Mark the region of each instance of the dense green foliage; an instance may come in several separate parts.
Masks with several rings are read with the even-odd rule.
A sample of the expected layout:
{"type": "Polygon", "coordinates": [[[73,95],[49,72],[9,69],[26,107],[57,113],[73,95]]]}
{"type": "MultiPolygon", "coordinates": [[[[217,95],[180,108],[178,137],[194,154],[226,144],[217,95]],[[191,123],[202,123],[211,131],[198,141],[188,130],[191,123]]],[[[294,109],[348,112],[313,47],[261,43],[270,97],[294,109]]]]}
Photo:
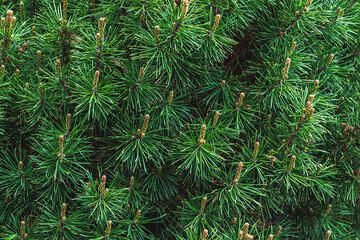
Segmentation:
{"type": "Polygon", "coordinates": [[[238,240],[247,239],[360,239],[360,57],[360,3],[353,0],[55,0],[2,0],[0,7],[1,22],[0,42],[0,239],[201,239],[238,240]]]}

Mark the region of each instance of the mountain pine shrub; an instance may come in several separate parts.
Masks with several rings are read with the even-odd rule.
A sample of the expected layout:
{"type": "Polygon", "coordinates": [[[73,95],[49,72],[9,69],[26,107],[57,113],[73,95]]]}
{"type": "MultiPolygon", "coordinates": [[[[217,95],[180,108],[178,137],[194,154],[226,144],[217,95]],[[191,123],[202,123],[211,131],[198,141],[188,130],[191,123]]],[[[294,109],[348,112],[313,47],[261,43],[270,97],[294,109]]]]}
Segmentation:
{"type": "Polygon", "coordinates": [[[133,239],[220,240],[341,239],[360,240],[360,3],[354,0],[125,0],[2,0],[0,6],[0,239],[133,239]]]}

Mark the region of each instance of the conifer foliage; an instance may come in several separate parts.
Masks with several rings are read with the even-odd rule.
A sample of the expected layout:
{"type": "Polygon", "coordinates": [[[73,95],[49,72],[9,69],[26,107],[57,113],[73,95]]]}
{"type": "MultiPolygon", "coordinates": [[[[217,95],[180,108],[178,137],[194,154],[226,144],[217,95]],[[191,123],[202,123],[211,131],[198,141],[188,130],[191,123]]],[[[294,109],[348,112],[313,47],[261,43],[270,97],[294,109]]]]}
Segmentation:
{"type": "Polygon", "coordinates": [[[1,25],[0,40],[0,239],[176,239],[180,240],[321,239],[360,240],[360,2],[352,0],[72,0],[2,0],[0,4],[1,25]]]}

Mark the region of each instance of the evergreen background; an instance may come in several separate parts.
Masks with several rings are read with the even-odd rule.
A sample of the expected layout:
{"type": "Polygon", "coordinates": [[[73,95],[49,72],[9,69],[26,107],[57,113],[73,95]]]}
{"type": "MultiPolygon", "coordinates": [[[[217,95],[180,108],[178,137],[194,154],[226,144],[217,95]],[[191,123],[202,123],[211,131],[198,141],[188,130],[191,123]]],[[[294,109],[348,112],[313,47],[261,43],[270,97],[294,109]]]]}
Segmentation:
{"type": "Polygon", "coordinates": [[[0,115],[0,233],[1,239],[249,239],[360,239],[360,153],[358,136],[360,128],[360,3],[355,0],[58,0],[2,1],[0,7],[1,22],[0,115]]]}

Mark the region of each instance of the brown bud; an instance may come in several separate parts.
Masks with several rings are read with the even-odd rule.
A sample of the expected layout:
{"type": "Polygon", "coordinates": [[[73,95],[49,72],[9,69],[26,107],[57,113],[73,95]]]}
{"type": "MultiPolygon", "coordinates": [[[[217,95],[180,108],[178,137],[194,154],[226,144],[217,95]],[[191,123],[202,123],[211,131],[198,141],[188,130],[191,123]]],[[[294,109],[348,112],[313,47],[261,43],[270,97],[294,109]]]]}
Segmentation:
{"type": "Polygon", "coordinates": [[[238,164],[237,170],[235,175],[234,180],[235,185],[237,185],[239,179],[242,171],[243,165],[242,161],[241,163],[240,161],[238,164]]]}
{"type": "Polygon", "coordinates": [[[103,175],[101,179],[100,192],[101,195],[103,195],[105,190],[106,180],[106,175],[103,175]]]}
{"type": "Polygon", "coordinates": [[[34,26],[33,25],[32,29],[31,33],[32,31],[32,36],[35,37],[36,37],[36,31],[35,33],[36,27],[34,26]]]}
{"type": "Polygon", "coordinates": [[[291,61],[291,59],[289,58],[287,58],[285,63],[285,67],[283,69],[283,79],[286,79],[284,80],[288,79],[288,74],[291,61]]]}
{"type": "Polygon", "coordinates": [[[144,77],[144,72],[145,68],[143,67],[140,68],[139,77],[139,81],[142,81],[144,77]]]}
{"type": "Polygon", "coordinates": [[[215,113],[212,125],[212,128],[215,128],[218,121],[218,120],[220,113],[219,111],[215,111],[217,112],[215,113]]]}
{"type": "Polygon", "coordinates": [[[139,219],[141,214],[141,210],[137,210],[137,211],[134,223],[136,224],[137,223],[139,219]]]}
{"type": "Polygon", "coordinates": [[[96,33],[96,39],[97,47],[99,48],[101,41],[101,34],[100,33],[96,33]]]}
{"type": "Polygon", "coordinates": [[[66,133],[69,133],[70,127],[71,115],[72,114],[68,113],[66,119],[66,133]]]}
{"type": "Polygon", "coordinates": [[[333,205],[329,204],[325,212],[325,214],[329,214],[330,211],[332,206],[333,205]]]}
{"type": "Polygon", "coordinates": [[[98,71],[96,71],[94,76],[93,85],[93,91],[96,91],[98,87],[99,77],[100,72],[98,71]]]}
{"type": "Polygon", "coordinates": [[[66,217],[64,215],[61,219],[61,223],[64,224],[66,220],[66,217]]]}
{"type": "Polygon", "coordinates": [[[206,143],[206,140],[202,139],[198,139],[200,140],[198,141],[199,147],[203,147],[206,143]]]}
{"type": "Polygon", "coordinates": [[[237,218],[235,216],[232,220],[232,223],[234,226],[237,222],[237,218]]]}
{"type": "Polygon", "coordinates": [[[201,240],[206,240],[206,239],[208,235],[208,230],[206,229],[204,229],[202,233],[202,235],[201,240]]]}
{"type": "Polygon", "coordinates": [[[63,155],[61,154],[63,154],[64,141],[64,137],[65,136],[61,135],[59,137],[59,154],[63,155]]]}
{"type": "Polygon", "coordinates": [[[301,115],[300,119],[300,123],[303,123],[305,119],[305,115],[301,115]]]}
{"type": "Polygon", "coordinates": [[[329,229],[326,233],[325,238],[325,240],[329,240],[329,239],[331,235],[331,231],[329,229]]]}
{"type": "Polygon", "coordinates": [[[101,38],[103,37],[104,29],[105,22],[106,18],[100,18],[99,21],[99,31],[101,38]]]}
{"type": "Polygon", "coordinates": [[[187,11],[189,3],[188,0],[183,0],[183,5],[180,17],[181,19],[185,18],[187,11]]]}
{"type": "Polygon", "coordinates": [[[66,216],[66,210],[67,206],[64,202],[62,205],[60,217],[61,218],[64,216],[66,216]]]}
{"type": "Polygon", "coordinates": [[[160,41],[159,36],[159,26],[157,26],[159,25],[155,26],[154,30],[155,28],[155,41],[158,42],[160,41]]]}
{"type": "Polygon", "coordinates": [[[333,59],[334,58],[334,54],[330,54],[330,55],[327,60],[326,65],[329,65],[333,59]]]}
{"type": "Polygon", "coordinates": [[[108,237],[110,234],[111,230],[111,226],[112,222],[110,221],[107,222],[107,227],[105,232],[105,236],[108,237]]]}
{"type": "Polygon", "coordinates": [[[248,240],[253,240],[253,236],[248,234],[246,234],[245,239],[248,240]]]}
{"type": "Polygon", "coordinates": [[[56,60],[56,69],[59,76],[61,75],[61,64],[60,60],[56,60]]]}
{"type": "Polygon", "coordinates": [[[1,65],[0,70],[0,77],[4,72],[5,70],[5,66],[3,65],[1,65]]]}
{"type": "Polygon", "coordinates": [[[314,87],[317,88],[319,84],[319,80],[315,80],[314,83],[314,87]]]}
{"type": "Polygon", "coordinates": [[[132,176],[130,177],[129,188],[131,189],[133,187],[134,183],[134,176],[132,176]]]}
{"type": "Polygon", "coordinates": [[[20,9],[21,21],[24,21],[24,4],[22,1],[20,4],[20,9]]]}
{"type": "Polygon", "coordinates": [[[308,145],[310,145],[312,137],[312,134],[309,134],[309,137],[306,143],[308,145]]]}
{"type": "Polygon", "coordinates": [[[106,188],[103,195],[103,198],[105,198],[105,196],[109,193],[109,189],[107,188],[106,188]]]}
{"type": "Polygon", "coordinates": [[[21,221],[20,234],[23,238],[25,234],[25,221],[21,221]]]}
{"type": "Polygon", "coordinates": [[[172,90],[169,95],[168,101],[168,105],[169,103],[170,105],[173,100],[174,93],[172,90]]]}
{"type": "Polygon", "coordinates": [[[267,122],[270,123],[271,121],[272,115],[270,113],[267,117],[267,122]]]}
{"type": "Polygon", "coordinates": [[[271,233],[268,238],[268,240],[273,240],[273,235],[271,233]]]}
{"type": "Polygon", "coordinates": [[[243,235],[244,233],[245,237],[248,233],[249,228],[249,224],[247,221],[244,225],[243,235]]]}
{"type": "Polygon", "coordinates": [[[310,109],[312,105],[310,101],[307,101],[306,104],[306,109],[309,110],[310,110],[310,109]]]}
{"type": "Polygon", "coordinates": [[[205,207],[206,207],[207,197],[203,197],[201,205],[201,213],[204,213],[205,207]]]}
{"type": "Polygon", "coordinates": [[[18,166],[18,171],[21,172],[22,170],[23,162],[21,161],[19,161],[18,166]]]}
{"type": "Polygon", "coordinates": [[[68,0],[64,0],[63,5],[63,16],[66,20],[67,16],[67,12],[68,4],[68,0]]]}
{"type": "Polygon", "coordinates": [[[141,137],[141,130],[139,129],[137,129],[137,133],[138,137],[141,137]]]}
{"type": "Polygon", "coordinates": [[[201,128],[200,137],[198,138],[202,139],[205,139],[205,137],[206,125],[203,124],[201,128]]]}
{"type": "Polygon", "coordinates": [[[294,154],[291,159],[291,162],[289,167],[289,171],[290,171],[294,168],[296,159],[296,157],[294,154]]]}
{"type": "Polygon", "coordinates": [[[244,235],[243,231],[241,230],[239,231],[238,240],[242,240],[244,235]]]}
{"type": "Polygon", "coordinates": [[[312,93],[310,96],[309,94],[308,101],[310,101],[311,105],[313,102],[314,96],[312,93]]]}
{"type": "Polygon", "coordinates": [[[295,41],[294,41],[290,50],[289,54],[292,55],[293,52],[296,46],[297,42],[295,41]]]}
{"type": "Polygon", "coordinates": [[[245,93],[241,92],[240,95],[237,105],[239,107],[241,107],[243,104],[243,100],[245,96],[245,93]]]}
{"type": "Polygon", "coordinates": [[[141,133],[145,133],[147,129],[148,124],[150,116],[151,115],[147,114],[144,119],[144,121],[141,129],[141,133]]]}
{"type": "Polygon", "coordinates": [[[211,31],[213,32],[216,31],[216,30],[218,27],[221,16],[222,15],[218,14],[215,16],[214,24],[211,31]]]}
{"type": "Polygon", "coordinates": [[[37,52],[37,66],[39,70],[41,66],[41,52],[39,49],[37,52]]]}
{"type": "Polygon", "coordinates": [[[256,142],[254,146],[253,156],[254,158],[257,157],[260,144],[259,142],[256,142]]]}
{"type": "Polygon", "coordinates": [[[13,12],[12,10],[8,10],[6,15],[5,26],[5,30],[8,34],[10,27],[13,17],[13,12]]]}
{"type": "Polygon", "coordinates": [[[289,67],[291,62],[291,59],[289,58],[287,58],[285,64],[286,67],[289,67]]]}

